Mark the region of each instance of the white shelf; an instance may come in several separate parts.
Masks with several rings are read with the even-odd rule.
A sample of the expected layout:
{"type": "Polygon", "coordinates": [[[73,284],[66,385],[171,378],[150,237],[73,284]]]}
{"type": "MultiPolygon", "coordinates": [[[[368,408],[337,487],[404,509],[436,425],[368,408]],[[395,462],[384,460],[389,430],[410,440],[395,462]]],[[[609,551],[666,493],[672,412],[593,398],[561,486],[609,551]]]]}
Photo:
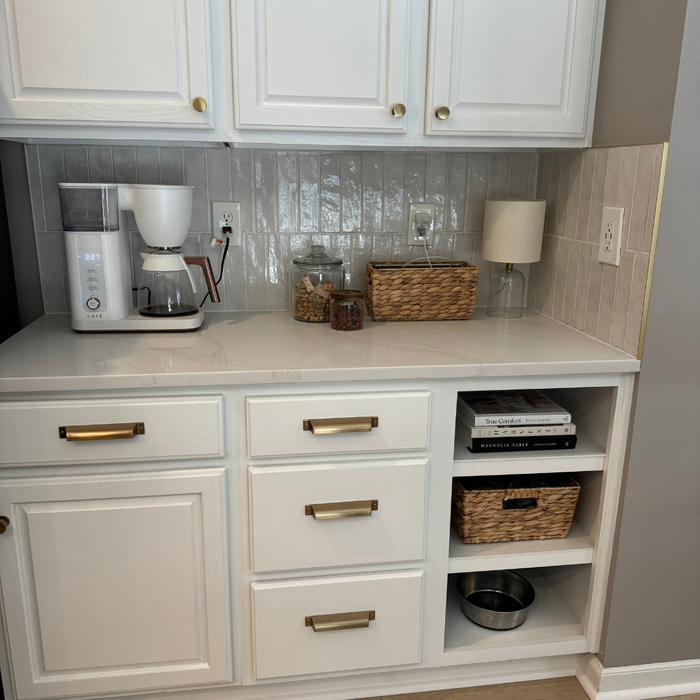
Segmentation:
{"type": "Polygon", "coordinates": [[[480,544],[463,544],[454,530],[451,528],[448,573],[454,573],[506,569],[510,569],[581,564],[587,564],[593,562],[594,546],[593,539],[575,519],[568,536],[562,539],[537,540],[480,544]]]}
{"type": "Polygon", "coordinates": [[[463,614],[453,578],[448,579],[448,587],[443,665],[447,665],[573,654],[586,652],[588,644],[583,632],[583,626],[563,601],[549,582],[538,570],[529,569],[521,572],[536,589],[536,599],[529,611],[527,621],[517,629],[500,631],[485,629],[473,623],[463,614]]]}
{"type": "Polygon", "coordinates": [[[554,450],[519,452],[472,453],[456,436],[455,440],[453,476],[468,476],[540,473],[597,471],[604,470],[605,450],[585,433],[580,432],[576,447],[572,450],[554,450]]]}

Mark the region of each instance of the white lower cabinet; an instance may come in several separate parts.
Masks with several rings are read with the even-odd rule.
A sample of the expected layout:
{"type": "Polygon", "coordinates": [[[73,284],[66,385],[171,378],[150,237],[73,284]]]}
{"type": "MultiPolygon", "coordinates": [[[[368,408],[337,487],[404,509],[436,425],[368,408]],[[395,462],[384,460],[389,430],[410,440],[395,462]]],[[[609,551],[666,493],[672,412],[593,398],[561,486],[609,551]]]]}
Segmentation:
{"type": "Polygon", "coordinates": [[[258,679],[415,664],[420,662],[421,607],[423,571],[389,573],[252,584],[254,631],[255,674],[258,679]],[[370,619],[365,627],[349,627],[363,615],[370,619]],[[322,629],[322,625],[330,625],[330,629],[322,629]]]}
{"type": "Polygon", "coordinates": [[[0,514],[9,519],[9,525],[0,538],[0,566],[7,635],[16,692],[19,699],[101,694],[225,682],[231,679],[231,663],[224,502],[224,469],[188,469],[170,472],[93,476],[7,479],[0,488],[0,514]]]}

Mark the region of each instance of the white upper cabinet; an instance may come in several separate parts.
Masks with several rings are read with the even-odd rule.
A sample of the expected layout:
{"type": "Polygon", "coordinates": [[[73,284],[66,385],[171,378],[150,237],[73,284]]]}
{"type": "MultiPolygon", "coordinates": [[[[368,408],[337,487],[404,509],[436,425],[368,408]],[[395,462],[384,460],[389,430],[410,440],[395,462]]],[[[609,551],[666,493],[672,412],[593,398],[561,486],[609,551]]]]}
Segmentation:
{"type": "Polygon", "coordinates": [[[534,136],[554,136],[585,137],[589,87],[593,81],[596,0],[432,0],[426,111],[426,134],[529,137],[534,136]],[[448,107],[450,114],[442,120],[435,115],[438,107],[448,107]]]}
{"type": "Polygon", "coordinates": [[[209,4],[207,0],[37,0],[6,0],[0,8],[0,74],[0,124],[46,124],[192,128],[211,129],[213,110],[196,111],[192,102],[199,97],[211,104],[210,49],[208,38],[209,4]]]}
{"type": "Polygon", "coordinates": [[[313,131],[384,132],[405,132],[405,119],[391,115],[393,110],[401,114],[406,101],[408,29],[408,0],[236,0],[233,35],[234,67],[234,126],[239,129],[272,129],[313,131]]]}

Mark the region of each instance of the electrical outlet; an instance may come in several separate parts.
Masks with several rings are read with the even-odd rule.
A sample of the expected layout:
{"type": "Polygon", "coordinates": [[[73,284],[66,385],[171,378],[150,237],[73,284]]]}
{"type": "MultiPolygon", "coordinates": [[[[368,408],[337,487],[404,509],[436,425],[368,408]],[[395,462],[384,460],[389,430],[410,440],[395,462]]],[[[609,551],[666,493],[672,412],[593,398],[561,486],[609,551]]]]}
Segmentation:
{"type": "Polygon", "coordinates": [[[600,237],[599,251],[598,260],[603,263],[618,266],[620,257],[622,229],[623,225],[624,208],[616,207],[604,207],[600,237]]]}
{"type": "Polygon", "coordinates": [[[224,240],[226,237],[230,238],[230,246],[242,246],[240,209],[240,203],[234,202],[212,202],[212,222],[214,239],[224,240]],[[228,233],[223,229],[229,226],[232,232],[228,233]]]}
{"type": "Polygon", "coordinates": [[[432,246],[434,243],[434,234],[435,204],[411,204],[410,208],[408,224],[408,246],[432,246]]]}

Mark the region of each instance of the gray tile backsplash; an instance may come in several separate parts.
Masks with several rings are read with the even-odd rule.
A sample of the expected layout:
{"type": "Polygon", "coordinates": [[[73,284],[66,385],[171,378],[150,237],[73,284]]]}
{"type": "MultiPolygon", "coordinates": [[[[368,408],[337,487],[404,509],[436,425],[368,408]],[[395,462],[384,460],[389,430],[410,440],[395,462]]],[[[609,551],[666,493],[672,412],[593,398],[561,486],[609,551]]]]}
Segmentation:
{"type": "MultiPolygon", "coordinates": [[[[406,230],[409,204],[423,201],[436,204],[436,237],[432,255],[469,261],[480,266],[479,305],[485,304],[491,265],[480,257],[485,197],[536,197],[538,157],[535,153],[464,153],[345,152],[212,148],[177,148],[130,146],[27,146],[26,150],[46,312],[68,311],[67,288],[57,184],[61,181],[120,182],[151,184],[187,184],[195,186],[192,222],[186,246],[187,253],[209,255],[217,273],[222,249],[211,249],[211,201],[240,201],[244,246],[230,249],[225,265],[221,307],[230,310],[288,309],[289,303],[288,282],[290,259],[306,253],[311,243],[320,243],[347,262],[346,286],[364,289],[365,263],[370,260],[407,260],[424,255],[423,249],[407,247],[406,230]]],[[[140,269],[140,252],[145,249],[130,216],[134,272],[140,269]]]]}

